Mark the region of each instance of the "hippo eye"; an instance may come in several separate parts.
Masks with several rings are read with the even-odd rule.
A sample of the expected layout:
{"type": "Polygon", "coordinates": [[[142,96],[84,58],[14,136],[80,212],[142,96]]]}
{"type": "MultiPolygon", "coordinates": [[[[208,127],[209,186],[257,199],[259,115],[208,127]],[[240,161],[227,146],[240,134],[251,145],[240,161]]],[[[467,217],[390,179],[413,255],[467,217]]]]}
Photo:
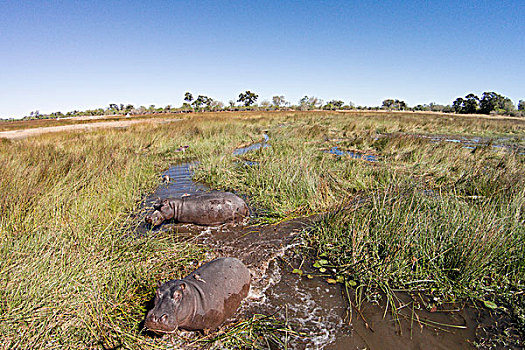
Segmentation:
{"type": "Polygon", "coordinates": [[[173,297],[174,301],[178,301],[182,298],[182,294],[180,290],[175,290],[173,294],[173,297]]]}

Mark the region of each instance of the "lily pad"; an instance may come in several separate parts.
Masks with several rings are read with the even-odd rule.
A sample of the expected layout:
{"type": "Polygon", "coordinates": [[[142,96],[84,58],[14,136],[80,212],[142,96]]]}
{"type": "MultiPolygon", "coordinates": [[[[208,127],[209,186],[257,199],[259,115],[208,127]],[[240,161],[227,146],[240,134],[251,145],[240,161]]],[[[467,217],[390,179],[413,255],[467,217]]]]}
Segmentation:
{"type": "Polygon", "coordinates": [[[319,272],[323,273],[326,272],[326,268],[322,267],[320,267],[319,270],[319,272]]]}
{"type": "Polygon", "coordinates": [[[329,278],[325,281],[330,284],[334,284],[338,282],[334,279],[330,278],[329,278]]]}

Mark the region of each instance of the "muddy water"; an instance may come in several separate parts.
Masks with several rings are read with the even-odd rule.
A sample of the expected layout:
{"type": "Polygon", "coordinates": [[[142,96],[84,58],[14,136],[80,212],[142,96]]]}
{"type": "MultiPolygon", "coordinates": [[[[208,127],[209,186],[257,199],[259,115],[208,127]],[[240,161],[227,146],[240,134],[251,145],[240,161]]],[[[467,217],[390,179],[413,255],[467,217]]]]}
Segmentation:
{"type": "MultiPolygon", "coordinates": [[[[428,326],[420,327],[417,321],[410,323],[411,310],[400,310],[407,315],[408,320],[402,320],[400,325],[393,321],[389,314],[383,319],[384,305],[363,304],[362,313],[370,327],[369,329],[354,309],[352,320],[348,312],[348,304],[340,285],[330,285],[320,278],[309,279],[292,273],[293,267],[299,267],[303,259],[292,249],[300,244],[301,234],[316,217],[310,218],[293,220],[273,226],[251,227],[210,228],[200,233],[197,239],[211,248],[209,259],[221,256],[234,256],[242,260],[249,268],[253,276],[252,289],[236,317],[239,319],[248,317],[256,313],[273,314],[289,323],[295,331],[300,332],[302,336],[289,339],[289,347],[293,349],[442,349],[471,349],[476,327],[476,313],[469,309],[454,312],[434,313],[418,310],[418,316],[422,322],[429,319],[438,323],[465,327],[465,329],[457,329],[444,326],[443,330],[428,326]]],[[[305,261],[301,267],[306,273],[311,273],[311,262],[305,261]]],[[[400,293],[399,297],[408,303],[411,297],[400,293]]]]}
{"type": "MultiPolygon", "coordinates": [[[[426,326],[422,328],[412,325],[407,321],[402,321],[401,327],[388,315],[383,319],[384,308],[373,304],[363,304],[363,315],[371,328],[367,328],[354,309],[352,320],[348,314],[349,307],[340,285],[331,285],[319,278],[309,279],[292,274],[293,267],[299,267],[303,259],[292,249],[301,243],[301,234],[317,217],[312,217],[287,221],[279,224],[254,227],[228,225],[208,228],[189,225],[163,224],[158,229],[193,237],[196,242],[207,245],[210,249],[208,260],[221,256],[232,256],[241,259],[251,271],[253,280],[250,294],[234,317],[238,319],[248,318],[255,313],[270,314],[287,321],[302,336],[290,338],[288,344],[291,349],[449,349],[470,349],[476,325],[474,313],[466,311],[447,313],[419,313],[421,318],[430,318],[439,323],[467,326],[466,330],[443,327],[446,331],[426,326]]],[[[145,200],[144,215],[158,198],[175,197],[209,190],[206,186],[192,181],[192,168],[196,163],[172,166],[166,173],[171,179],[168,184],[163,184],[150,196],[145,200]]],[[[312,264],[306,261],[301,267],[306,272],[312,264]]],[[[144,224],[138,230],[144,232],[150,229],[144,224]]]]}
{"type": "MultiPolygon", "coordinates": [[[[164,182],[151,194],[145,198],[141,205],[141,208],[139,212],[136,216],[136,225],[132,230],[137,234],[143,234],[150,231],[151,227],[147,224],[144,221],[145,216],[152,212],[154,203],[158,201],[158,199],[173,198],[179,198],[184,195],[210,191],[209,187],[203,184],[192,181],[193,168],[197,166],[199,162],[189,162],[172,166],[162,174],[159,179],[164,177],[165,175],[169,176],[169,182],[164,182]]],[[[160,227],[154,230],[164,229],[160,227]]]]}

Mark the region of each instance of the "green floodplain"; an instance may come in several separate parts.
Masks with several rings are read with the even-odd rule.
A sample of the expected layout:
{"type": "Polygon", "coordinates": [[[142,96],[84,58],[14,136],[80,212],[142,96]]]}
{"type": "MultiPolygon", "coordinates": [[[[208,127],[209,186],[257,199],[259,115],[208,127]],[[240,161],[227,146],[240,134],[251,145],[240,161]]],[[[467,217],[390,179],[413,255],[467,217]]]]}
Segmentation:
{"type": "MultiPolygon", "coordinates": [[[[158,281],[183,277],[194,269],[188,262],[205,259],[207,247],[162,231],[139,236],[127,232],[143,198],[160,184],[159,174],[177,162],[199,160],[194,179],[215,188],[244,195],[259,214],[251,219],[250,225],[270,225],[289,219],[326,213],[302,232],[302,246],[296,247],[320,268],[329,267],[334,273],[329,282],[337,282],[354,291],[356,305],[380,294],[392,305],[396,305],[396,290],[432,296],[429,308],[439,308],[451,302],[462,302],[505,313],[523,335],[525,318],[525,119],[424,113],[287,111],[275,112],[190,113],[177,122],[161,124],[138,124],[127,128],[51,134],[16,141],[0,140],[0,348],[157,348],[167,341],[145,335],[140,326],[158,281]],[[233,149],[261,141],[266,133],[271,146],[240,155],[232,154],[233,149]],[[185,153],[175,151],[184,144],[190,146],[185,153]]],[[[265,346],[264,334],[282,330],[280,325],[264,321],[250,323],[250,332],[241,332],[242,323],[215,343],[197,344],[210,347],[228,344],[228,334],[239,344],[265,346]]],[[[288,326],[293,333],[293,319],[288,326]]]]}

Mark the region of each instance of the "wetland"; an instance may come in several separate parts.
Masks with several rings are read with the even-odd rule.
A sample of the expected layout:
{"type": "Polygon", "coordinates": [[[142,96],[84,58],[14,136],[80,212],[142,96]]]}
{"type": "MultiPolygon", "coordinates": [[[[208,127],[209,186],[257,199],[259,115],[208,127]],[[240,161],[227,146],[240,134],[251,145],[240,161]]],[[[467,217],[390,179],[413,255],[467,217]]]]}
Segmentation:
{"type": "Polygon", "coordinates": [[[8,348],[52,347],[151,348],[170,346],[205,348],[366,348],[375,349],[389,347],[482,348],[523,346],[525,254],[524,236],[525,172],[524,161],[525,121],[416,113],[256,112],[195,114],[174,124],[135,124],[125,129],[94,130],[88,133],[60,133],[13,141],[1,141],[0,163],[1,265],[1,346],[8,348]],[[208,336],[154,337],[140,328],[158,281],[180,278],[218,255],[241,258],[253,275],[252,290],[236,315],[218,331],[208,336]],[[166,224],[152,231],[142,220],[157,197],[179,196],[211,190],[231,191],[245,198],[253,212],[247,225],[210,227],[166,224]],[[170,183],[161,183],[162,174],[169,175],[170,183]]]}

